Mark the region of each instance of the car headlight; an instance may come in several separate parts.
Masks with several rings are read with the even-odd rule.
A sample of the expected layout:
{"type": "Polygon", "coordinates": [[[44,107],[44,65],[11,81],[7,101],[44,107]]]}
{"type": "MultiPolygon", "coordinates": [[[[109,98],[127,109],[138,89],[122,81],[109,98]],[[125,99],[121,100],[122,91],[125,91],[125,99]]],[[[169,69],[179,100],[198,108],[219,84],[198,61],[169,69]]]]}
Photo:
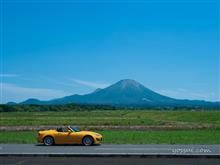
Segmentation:
{"type": "Polygon", "coordinates": [[[99,134],[95,134],[95,136],[102,136],[99,134]]]}

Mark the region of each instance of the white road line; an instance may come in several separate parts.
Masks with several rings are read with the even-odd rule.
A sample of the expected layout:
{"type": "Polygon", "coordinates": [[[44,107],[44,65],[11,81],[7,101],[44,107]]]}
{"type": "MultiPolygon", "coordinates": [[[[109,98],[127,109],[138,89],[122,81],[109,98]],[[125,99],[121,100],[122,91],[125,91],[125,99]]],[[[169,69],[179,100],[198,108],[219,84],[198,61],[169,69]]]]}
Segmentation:
{"type": "Polygon", "coordinates": [[[176,153],[167,153],[163,152],[157,153],[158,152],[144,153],[131,153],[127,152],[123,153],[117,152],[113,153],[109,152],[106,152],[102,153],[4,153],[0,155],[8,155],[8,154],[12,156],[13,155],[28,155],[26,156],[31,155],[131,155],[129,154],[134,155],[155,155],[155,154],[159,155],[163,154],[164,155],[168,155],[173,154],[171,155],[176,155],[176,153]]]}
{"type": "Polygon", "coordinates": [[[95,150],[136,150],[134,151],[141,150],[163,150],[168,151],[173,149],[170,148],[95,148],[95,150]]]}
{"type": "Polygon", "coordinates": [[[28,160],[22,160],[20,161],[19,161],[13,165],[19,165],[24,163],[28,160]]]}

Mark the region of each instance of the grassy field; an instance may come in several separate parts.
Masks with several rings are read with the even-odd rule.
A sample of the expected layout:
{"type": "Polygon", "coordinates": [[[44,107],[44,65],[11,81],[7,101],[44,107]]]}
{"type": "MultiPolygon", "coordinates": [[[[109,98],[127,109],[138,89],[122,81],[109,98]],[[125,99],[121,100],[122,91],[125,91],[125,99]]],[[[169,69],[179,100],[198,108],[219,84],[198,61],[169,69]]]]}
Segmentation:
{"type": "Polygon", "coordinates": [[[220,129],[220,111],[154,111],[132,110],[115,110],[111,111],[87,111],[65,112],[4,112],[0,113],[0,126],[27,126],[50,125],[85,125],[83,126],[95,125],[99,126],[100,125],[146,125],[146,126],[153,125],[169,125],[173,126],[182,125],[202,125],[207,126],[212,129],[220,129]]]}
{"type": "MultiPolygon", "coordinates": [[[[39,125],[59,126],[65,125],[92,126],[144,126],[168,126],[163,128],[163,130],[141,131],[129,130],[105,130],[99,131],[104,137],[104,143],[111,144],[220,144],[220,111],[161,111],[127,110],[122,110],[102,111],[97,111],[53,112],[4,112],[0,113],[0,127],[6,126],[27,126],[29,127],[36,126],[37,129],[39,125]],[[167,129],[171,126],[172,127],[182,126],[183,129],[171,130],[167,129]],[[205,126],[203,130],[196,127],[190,130],[188,126],[205,126]]],[[[36,131],[0,131],[0,143],[36,143],[36,131]]]]}
{"type": "MultiPolygon", "coordinates": [[[[207,130],[203,130],[191,131],[187,130],[185,131],[100,131],[104,138],[103,143],[108,144],[220,144],[220,130],[211,131],[207,130]]],[[[36,138],[37,132],[33,131],[6,132],[2,131],[4,132],[0,132],[0,143],[37,143],[36,138]]]]}

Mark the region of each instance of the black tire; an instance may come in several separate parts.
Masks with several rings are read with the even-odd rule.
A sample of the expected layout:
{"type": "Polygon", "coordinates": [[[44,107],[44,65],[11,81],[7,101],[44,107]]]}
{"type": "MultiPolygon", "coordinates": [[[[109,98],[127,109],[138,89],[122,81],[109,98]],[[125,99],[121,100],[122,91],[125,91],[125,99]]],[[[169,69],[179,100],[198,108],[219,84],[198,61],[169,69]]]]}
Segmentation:
{"type": "Polygon", "coordinates": [[[82,141],[82,144],[85,146],[89,146],[93,145],[94,141],[92,137],[90,136],[85,136],[82,141]]]}
{"type": "Polygon", "coordinates": [[[46,136],[43,141],[43,142],[45,146],[50,146],[54,144],[54,138],[50,136],[46,136]]]}

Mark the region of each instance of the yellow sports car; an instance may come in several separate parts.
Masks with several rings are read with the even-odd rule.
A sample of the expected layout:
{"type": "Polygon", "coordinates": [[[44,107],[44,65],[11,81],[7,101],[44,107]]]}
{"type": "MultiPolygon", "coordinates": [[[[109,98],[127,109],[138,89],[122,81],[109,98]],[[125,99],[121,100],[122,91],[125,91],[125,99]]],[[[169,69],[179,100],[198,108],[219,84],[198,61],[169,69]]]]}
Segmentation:
{"type": "Polygon", "coordinates": [[[87,131],[81,131],[77,128],[76,127],[68,126],[69,127],[62,128],[58,128],[55,130],[50,130],[40,131],[39,130],[37,139],[39,143],[44,143],[44,145],[48,146],[56,144],[82,144],[86,146],[89,146],[95,144],[101,144],[102,139],[102,135],[99,134],[95,132],[87,131]]]}

